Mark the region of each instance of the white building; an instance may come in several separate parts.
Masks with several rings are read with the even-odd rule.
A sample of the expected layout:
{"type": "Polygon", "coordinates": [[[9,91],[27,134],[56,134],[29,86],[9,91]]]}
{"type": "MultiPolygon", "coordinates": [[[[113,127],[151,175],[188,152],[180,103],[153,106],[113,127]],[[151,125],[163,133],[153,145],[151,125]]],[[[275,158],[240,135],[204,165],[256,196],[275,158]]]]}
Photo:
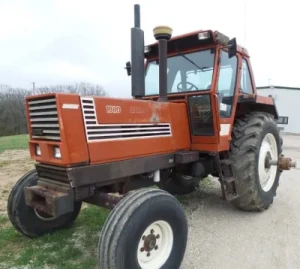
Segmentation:
{"type": "Polygon", "coordinates": [[[279,128],[280,126],[283,133],[300,133],[300,120],[299,116],[300,108],[300,88],[289,87],[279,86],[266,86],[264,87],[257,87],[258,94],[264,96],[272,96],[275,100],[276,105],[279,116],[285,118],[280,118],[281,122],[285,121],[285,124],[278,124],[279,128]]]}

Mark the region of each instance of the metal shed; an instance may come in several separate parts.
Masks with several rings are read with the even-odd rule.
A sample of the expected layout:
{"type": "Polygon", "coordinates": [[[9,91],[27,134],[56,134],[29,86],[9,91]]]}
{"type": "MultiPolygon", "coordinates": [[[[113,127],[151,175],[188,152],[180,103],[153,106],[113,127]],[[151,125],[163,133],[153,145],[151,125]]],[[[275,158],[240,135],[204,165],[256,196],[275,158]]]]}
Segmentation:
{"type": "Polygon", "coordinates": [[[280,118],[277,125],[281,128],[282,132],[287,133],[300,134],[300,101],[299,103],[300,97],[300,88],[293,87],[277,86],[266,86],[262,87],[257,87],[258,94],[264,96],[272,96],[275,100],[275,101],[280,118]]]}

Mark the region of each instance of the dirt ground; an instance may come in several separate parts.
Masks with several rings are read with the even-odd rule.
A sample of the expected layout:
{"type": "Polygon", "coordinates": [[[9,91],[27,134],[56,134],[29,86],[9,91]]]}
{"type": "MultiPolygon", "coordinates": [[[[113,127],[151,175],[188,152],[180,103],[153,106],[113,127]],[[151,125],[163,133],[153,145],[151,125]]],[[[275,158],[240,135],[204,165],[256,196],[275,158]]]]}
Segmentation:
{"type": "Polygon", "coordinates": [[[10,190],[16,181],[23,175],[33,168],[33,163],[30,158],[28,150],[11,150],[0,153],[0,214],[6,214],[6,207],[8,195],[10,190]]]}
{"type": "MultiPolygon", "coordinates": [[[[299,253],[300,243],[300,198],[299,194],[300,188],[300,169],[283,172],[278,191],[273,204],[267,211],[260,213],[251,213],[239,211],[226,202],[219,199],[220,191],[218,183],[214,180],[203,189],[187,197],[184,202],[189,222],[189,234],[187,251],[181,269],[230,269],[234,268],[253,269],[265,268],[280,269],[299,269],[300,259],[299,253]]],[[[6,214],[6,202],[9,191],[18,178],[31,169],[33,165],[27,150],[14,150],[0,153],[0,214],[6,214]]],[[[300,168],[300,136],[284,136],[284,148],[283,153],[297,161],[300,168]]]]}

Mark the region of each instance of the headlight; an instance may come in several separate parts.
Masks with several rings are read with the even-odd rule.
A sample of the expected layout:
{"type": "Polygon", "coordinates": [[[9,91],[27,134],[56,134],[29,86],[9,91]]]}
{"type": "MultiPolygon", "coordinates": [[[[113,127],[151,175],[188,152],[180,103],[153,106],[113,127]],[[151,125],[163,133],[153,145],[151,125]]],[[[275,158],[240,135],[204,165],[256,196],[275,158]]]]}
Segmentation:
{"type": "Polygon", "coordinates": [[[53,150],[54,158],[61,159],[61,152],[59,147],[55,146],[54,145],[53,150]]]}
{"type": "Polygon", "coordinates": [[[41,156],[41,150],[39,145],[35,145],[35,152],[37,156],[41,156]]]}
{"type": "Polygon", "coordinates": [[[199,33],[198,34],[198,39],[201,40],[209,39],[210,37],[210,32],[201,32],[199,33]]]}

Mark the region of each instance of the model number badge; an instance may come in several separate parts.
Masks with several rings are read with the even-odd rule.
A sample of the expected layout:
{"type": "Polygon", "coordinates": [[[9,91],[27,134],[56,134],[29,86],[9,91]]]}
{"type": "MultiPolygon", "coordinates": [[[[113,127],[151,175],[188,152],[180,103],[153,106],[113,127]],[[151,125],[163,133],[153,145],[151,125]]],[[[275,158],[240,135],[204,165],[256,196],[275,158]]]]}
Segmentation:
{"type": "Polygon", "coordinates": [[[143,114],[144,112],[143,108],[139,107],[130,107],[130,113],[133,114],[143,114]]]}
{"type": "Polygon", "coordinates": [[[113,114],[117,114],[121,113],[121,107],[119,106],[110,105],[106,105],[106,113],[113,114]]]}

